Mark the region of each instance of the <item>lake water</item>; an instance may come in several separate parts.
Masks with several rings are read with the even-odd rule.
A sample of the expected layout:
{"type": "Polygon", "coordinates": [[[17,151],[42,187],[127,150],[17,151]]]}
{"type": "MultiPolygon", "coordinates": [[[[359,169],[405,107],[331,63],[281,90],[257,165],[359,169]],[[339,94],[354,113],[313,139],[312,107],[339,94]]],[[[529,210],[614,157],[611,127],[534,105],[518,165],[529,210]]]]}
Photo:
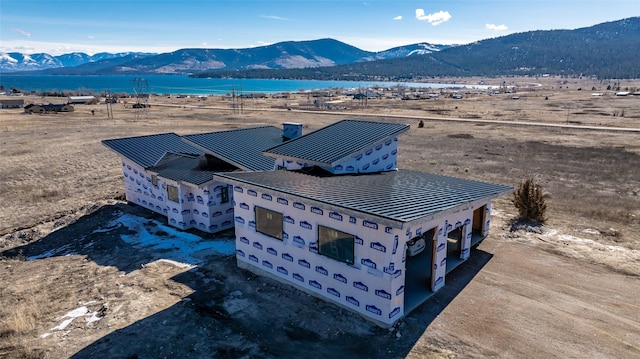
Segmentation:
{"type": "MultiPolygon", "coordinates": [[[[56,76],[52,75],[20,76],[0,74],[0,84],[4,86],[7,93],[12,87],[24,92],[58,91],[73,91],[85,93],[104,93],[108,90],[112,93],[123,93],[133,94],[137,92],[163,94],[218,95],[227,94],[234,90],[238,93],[260,92],[265,93],[290,92],[326,89],[331,88],[363,88],[376,86],[395,87],[400,84],[409,87],[439,88],[454,87],[471,87],[462,85],[426,83],[370,82],[342,81],[288,80],[262,79],[220,79],[190,78],[186,76],[163,76],[159,75],[143,76],[56,76]],[[145,79],[137,82],[136,79],[145,79]]],[[[472,87],[481,88],[488,87],[479,85],[472,87]]]]}

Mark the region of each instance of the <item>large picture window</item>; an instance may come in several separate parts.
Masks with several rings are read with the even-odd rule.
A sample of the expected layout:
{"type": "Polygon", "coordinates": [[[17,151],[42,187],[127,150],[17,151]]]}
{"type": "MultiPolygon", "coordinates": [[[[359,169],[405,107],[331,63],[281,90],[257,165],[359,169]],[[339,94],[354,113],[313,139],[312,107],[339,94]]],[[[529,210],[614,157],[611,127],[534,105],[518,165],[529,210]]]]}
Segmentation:
{"type": "Polygon", "coordinates": [[[256,231],[275,238],[282,240],[283,238],[283,214],[276,212],[260,207],[256,206],[255,211],[256,231]]]}
{"type": "Polygon", "coordinates": [[[167,185],[167,198],[172,201],[175,202],[179,202],[179,198],[178,189],[176,186],[167,185]]]}
{"type": "Polygon", "coordinates": [[[319,225],[318,228],[318,246],[319,253],[337,260],[350,264],[354,264],[354,235],[346,233],[330,228],[319,225]]]}

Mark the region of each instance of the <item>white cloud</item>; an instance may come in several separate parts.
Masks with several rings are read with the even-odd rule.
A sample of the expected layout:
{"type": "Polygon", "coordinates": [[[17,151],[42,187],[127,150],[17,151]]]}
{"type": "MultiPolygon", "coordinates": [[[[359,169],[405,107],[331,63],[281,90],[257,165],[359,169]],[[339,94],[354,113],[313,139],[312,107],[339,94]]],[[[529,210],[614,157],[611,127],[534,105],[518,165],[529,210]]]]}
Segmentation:
{"type": "Polygon", "coordinates": [[[289,19],[273,15],[260,15],[260,17],[267,19],[278,20],[285,21],[289,21],[289,19]]]}
{"type": "Polygon", "coordinates": [[[16,28],[11,30],[17,33],[26,37],[31,37],[32,34],[29,32],[22,29],[16,28]]]}
{"type": "Polygon", "coordinates": [[[396,16],[392,19],[397,21],[399,20],[402,20],[403,17],[401,16],[396,16]]]}
{"type": "Polygon", "coordinates": [[[485,27],[489,30],[504,31],[508,30],[508,28],[507,26],[503,24],[499,25],[491,24],[486,24],[485,27]]]}
{"type": "Polygon", "coordinates": [[[452,18],[451,14],[447,11],[441,11],[431,14],[426,15],[424,9],[416,9],[415,11],[416,15],[416,19],[423,21],[427,21],[434,26],[439,25],[451,19],[452,18]]]}
{"type": "Polygon", "coordinates": [[[91,35],[90,35],[86,37],[88,38],[86,39],[91,40],[95,40],[95,36],[91,35]]]}

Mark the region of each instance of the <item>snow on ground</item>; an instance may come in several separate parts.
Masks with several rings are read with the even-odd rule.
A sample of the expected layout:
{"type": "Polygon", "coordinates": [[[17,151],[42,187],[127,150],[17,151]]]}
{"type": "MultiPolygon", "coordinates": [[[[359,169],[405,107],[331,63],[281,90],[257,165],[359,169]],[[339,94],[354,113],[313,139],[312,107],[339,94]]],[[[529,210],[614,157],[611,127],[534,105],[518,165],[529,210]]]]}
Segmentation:
{"type": "Polygon", "coordinates": [[[63,316],[57,319],[60,320],[64,320],[60,324],[50,329],[50,332],[46,333],[40,336],[42,338],[46,338],[52,334],[51,332],[58,331],[66,329],[69,324],[75,319],[81,317],[86,317],[86,324],[88,325],[103,318],[96,312],[90,312],[86,306],[82,306],[70,311],[63,316]]]}
{"type": "Polygon", "coordinates": [[[71,254],[69,251],[71,244],[66,244],[68,245],[65,245],[37,255],[27,257],[28,260],[33,260],[46,258],[54,256],[71,254]]]}
{"type": "Polygon", "coordinates": [[[122,234],[120,239],[133,246],[139,248],[149,249],[159,253],[160,259],[193,265],[203,264],[207,255],[230,255],[235,254],[235,238],[227,238],[205,239],[197,235],[182,231],[157,221],[129,214],[122,214],[121,216],[107,224],[104,229],[97,229],[94,233],[107,232],[123,226],[136,233],[132,234],[122,234]]]}

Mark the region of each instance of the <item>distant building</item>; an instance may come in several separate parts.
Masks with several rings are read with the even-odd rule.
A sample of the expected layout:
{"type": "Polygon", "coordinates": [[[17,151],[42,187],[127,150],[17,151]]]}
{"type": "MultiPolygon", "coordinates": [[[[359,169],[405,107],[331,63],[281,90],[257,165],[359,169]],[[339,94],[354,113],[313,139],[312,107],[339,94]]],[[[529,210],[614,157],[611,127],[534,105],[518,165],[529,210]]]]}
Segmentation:
{"type": "Polygon", "coordinates": [[[98,100],[96,98],[95,96],[69,96],[68,99],[68,104],[89,104],[98,100]]]}
{"type": "Polygon", "coordinates": [[[377,99],[381,98],[381,95],[374,91],[367,90],[367,91],[354,94],[353,97],[354,100],[371,99],[377,99]]]}
{"type": "Polygon", "coordinates": [[[24,107],[24,112],[30,114],[36,113],[39,114],[49,113],[68,112],[74,112],[74,107],[68,104],[49,104],[45,105],[41,104],[30,104],[24,107]]]}
{"type": "Polygon", "coordinates": [[[24,100],[22,99],[8,98],[0,98],[0,107],[1,109],[22,108],[24,105],[24,100]]]}

